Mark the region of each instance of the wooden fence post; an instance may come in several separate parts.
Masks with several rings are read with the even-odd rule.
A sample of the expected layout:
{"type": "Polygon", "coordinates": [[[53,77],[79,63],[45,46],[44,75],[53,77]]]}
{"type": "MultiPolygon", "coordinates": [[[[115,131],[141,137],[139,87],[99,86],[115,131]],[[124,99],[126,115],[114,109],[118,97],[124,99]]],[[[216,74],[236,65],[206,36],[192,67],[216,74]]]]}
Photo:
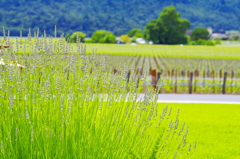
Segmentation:
{"type": "Polygon", "coordinates": [[[213,80],[213,81],[212,89],[214,90],[212,90],[214,94],[216,93],[215,84],[215,73],[214,69],[211,73],[211,76],[213,80]]]}
{"type": "Polygon", "coordinates": [[[127,74],[127,84],[129,82],[130,78],[130,70],[127,74]]]}
{"type": "Polygon", "coordinates": [[[222,94],[225,94],[226,93],[226,89],[225,91],[226,87],[226,83],[227,77],[227,72],[224,72],[224,76],[222,88],[222,94]]]}
{"type": "Polygon", "coordinates": [[[204,70],[203,73],[203,84],[204,82],[203,88],[205,85],[206,80],[205,82],[206,74],[206,70],[204,70]]]}
{"type": "Polygon", "coordinates": [[[231,74],[231,93],[233,93],[233,81],[234,75],[234,71],[232,69],[231,74]]]}
{"type": "Polygon", "coordinates": [[[193,78],[193,72],[190,72],[189,86],[189,94],[192,94],[192,90],[193,78]]]}
{"type": "Polygon", "coordinates": [[[177,83],[177,80],[178,76],[177,78],[178,74],[178,71],[176,69],[175,74],[175,84],[174,93],[177,93],[177,85],[178,87],[177,83]]]}
{"type": "Polygon", "coordinates": [[[185,70],[184,70],[182,71],[181,72],[181,76],[184,77],[185,77],[185,73],[186,75],[185,70]]]}
{"type": "MultiPolygon", "coordinates": [[[[161,77],[162,72],[158,72],[157,75],[157,83],[158,83],[161,77]]],[[[162,89],[157,87],[159,86],[156,86],[156,90],[160,92],[156,92],[158,93],[162,92],[159,90],[162,89]]]]}
{"type": "Polygon", "coordinates": [[[157,80],[157,74],[156,70],[151,70],[152,81],[152,85],[155,91],[156,88],[157,80]]]}
{"type": "Polygon", "coordinates": [[[137,78],[136,88],[138,88],[139,84],[141,74],[140,76],[140,70],[138,68],[135,72],[135,75],[137,78]]]}
{"type": "Polygon", "coordinates": [[[158,72],[157,75],[157,82],[160,80],[162,72],[158,72]]]}
{"type": "Polygon", "coordinates": [[[210,72],[211,71],[207,70],[206,75],[207,78],[211,77],[210,76],[210,72]]]}
{"type": "Polygon", "coordinates": [[[175,70],[173,68],[171,72],[171,76],[173,79],[174,75],[175,70]]]}
{"type": "Polygon", "coordinates": [[[137,89],[139,86],[140,79],[142,76],[143,72],[142,68],[141,70],[138,70],[138,72],[137,77],[138,75],[137,84],[137,89]]]}
{"type": "Polygon", "coordinates": [[[114,67],[113,73],[114,71],[114,75],[115,74],[118,72],[114,67]]]}
{"type": "Polygon", "coordinates": [[[192,92],[196,92],[197,90],[197,80],[199,75],[199,71],[197,70],[195,70],[194,75],[195,79],[194,84],[194,91],[192,92]]]}
{"type": "Polygon", "coordinates": [[[174,80],[174,74],[175,70],[173,68],[171,71],[171,88],[173,93],[174,91],[174,84],[173,86],[174,80]]]}

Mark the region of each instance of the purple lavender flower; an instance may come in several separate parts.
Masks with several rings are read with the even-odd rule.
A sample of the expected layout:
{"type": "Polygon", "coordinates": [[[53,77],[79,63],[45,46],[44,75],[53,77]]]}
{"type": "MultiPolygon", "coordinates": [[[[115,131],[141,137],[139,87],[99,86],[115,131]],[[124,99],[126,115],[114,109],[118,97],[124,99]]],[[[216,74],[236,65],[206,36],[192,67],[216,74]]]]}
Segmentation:
{"type": "Polygon", "coordinates": [[[69,56],[66,55],[61,58],[63,60],[67,58],[69,56]]]}

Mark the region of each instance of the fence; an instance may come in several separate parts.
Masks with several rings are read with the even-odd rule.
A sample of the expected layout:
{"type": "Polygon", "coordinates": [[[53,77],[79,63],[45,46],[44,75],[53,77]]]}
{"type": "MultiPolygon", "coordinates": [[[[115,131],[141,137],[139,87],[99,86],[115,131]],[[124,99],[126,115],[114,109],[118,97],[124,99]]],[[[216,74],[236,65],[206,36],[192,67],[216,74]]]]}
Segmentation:
{"type": "MultiPolygon", "coordinates": [[[[150,77],[151,75],[151,81],[150,86],[151,86],[155,89],[156,89],[158,80],[162,82],[161,83],[162,88],[161,92],[170,93],[187,93],[191,94],[196,93],[211,93],[216,94],[214,93],[231,94],[240,94],[240,73],[235,71],[221,71],[223,70],[215,71],[204,70],[202,71],[197,70],[193,71],[185,70],[180,71],[176,70],[160,71],[150,69],[149,74],[150,77]]],[[[142,70],[137,70],[134,75],[138,74],[142,75],[142,70]]],[[[131,75],[131,72],[129,71],[127,75],[127,80],[128,82],[131,75]]],[[[118,72],[114,69],[114,73],[118,72]]]]}

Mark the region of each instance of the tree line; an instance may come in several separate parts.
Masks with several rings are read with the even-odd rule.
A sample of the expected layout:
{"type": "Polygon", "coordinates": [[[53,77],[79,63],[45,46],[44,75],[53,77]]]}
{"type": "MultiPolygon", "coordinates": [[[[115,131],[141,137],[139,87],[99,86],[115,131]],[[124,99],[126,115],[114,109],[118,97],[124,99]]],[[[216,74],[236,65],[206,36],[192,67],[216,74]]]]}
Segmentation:
{"type": "MultiPolygon", "coordinates": [[[[143,38],[146,40],[150,41],[155,44],[188,44],[192,40],[191,44],[202,45],[213,45],[212,41],[206,41],[210,38],[210,34],[206,28],[196,28],[190,36],[190,38],[186,36],[186,30],[190,28],[190,23],[187,19],[183,19],[174,6],[170,6],[163,9],[158,18],[150,21],[145,27],[144,32],[140,29],[135,28],[130,30],[127,34],[121,35],[120,40],[124,43],[134,42],[138,38],[143,38]]],[[[65,38],[69,42],[77,42],[78,40],[82,42],[101,43],[116,43],[116,36],[112,32],[104,30],[96,30],[93,34],[91,39],[85,40],[86,34],[82,32],[76,32],[71,35],[67,34],[65,38]]]]}
{"type": "Polygon", "coordinates": [[[71,34],[76,31],[83,31],[89,38],[97,30],[107,30],[112,32],[117,36],[125,34],[133,28],[138,28],[144,31],[145,25],[153,19],[157,19],[159,14],[164,7],[172,5],[176,7],[183,18],[191,21],[191,28],[200,27],[211,27],[216,30],[222,30],[220,29],[228,30],[233,29],[238,30],[240,27],[240,18],[238,14],[240,11],[240,1],[236,0],[229,1],[223,0],[162,0],[161,2],[157,0],[151,0],[147,1],[143,0],[133,0],[129,1],[121,0],[115,1],[117,0],[0,0],[1,5],[0,10],[0,25],[11,31],[11,35],[15,36],[19,36],[19,30],[23,30],[23,35],[27,36],[28,31],[28,27],[35,31],[38,27],[42,33],[44,29],[48,34],[52,34],[54,26],[58,25],[58,35],[62,33],[69,33],[71,34]]]}

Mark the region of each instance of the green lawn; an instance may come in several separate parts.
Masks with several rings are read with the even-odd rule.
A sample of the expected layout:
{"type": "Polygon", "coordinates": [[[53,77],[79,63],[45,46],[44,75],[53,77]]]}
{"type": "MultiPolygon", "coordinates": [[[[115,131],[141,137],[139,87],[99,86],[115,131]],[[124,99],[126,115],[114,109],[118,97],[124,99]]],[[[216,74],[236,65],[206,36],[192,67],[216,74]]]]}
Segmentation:
{"type": "MultiPolygon", "coordinates": [[[[240,119],[240,105],[220,104],[197,104],[171,103],[167,104],[172,107],[175,111],[180,107],[180,121],[185,122],[190,127],[189,130],[188,141],[191,143],[197,140],[197,148],[196,152],[192,155],[193,158],[204,159],[235,159],[240,158],[240,123],[239,125],[240,119]]],[[[165,103],[161,103],[160,106],[165,106],[165,103]]]]}

